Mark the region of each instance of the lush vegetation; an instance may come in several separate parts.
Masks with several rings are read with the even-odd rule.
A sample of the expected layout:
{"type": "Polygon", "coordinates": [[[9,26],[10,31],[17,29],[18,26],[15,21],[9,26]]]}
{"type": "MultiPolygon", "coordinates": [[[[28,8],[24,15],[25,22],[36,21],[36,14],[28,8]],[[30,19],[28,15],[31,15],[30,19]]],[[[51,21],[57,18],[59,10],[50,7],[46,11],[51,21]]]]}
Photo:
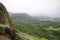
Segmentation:
{"type": "Polygon", "coordinates": [[[19,31],[20,35],[21,37],[21,35],[25,37],[30,38],[36,40],[60,40],[60,18],[55,19],[55,18],[39,17],[29,16],[28,17],[26,13],[26,15],[24,14],[20,14],[16,13],[18,14],[12,14],[11,16],[13,20],[13,24],[15,29],[19,31]]]}
{"type": "Polygon", "coordinates": [[[43,21],[36,23],[32,22],[34,21],[30,22],[23,22],[17,21],[13,21],[14,29],[15,27],[18,31],[19,29],[19,32],[22,32],[32,36],[37,37],[37,38],[43,40],[41,39],[45,40],[43,39],[50,40],[60,40],[60,22],[55,22],[47,21],[43,21]]]}

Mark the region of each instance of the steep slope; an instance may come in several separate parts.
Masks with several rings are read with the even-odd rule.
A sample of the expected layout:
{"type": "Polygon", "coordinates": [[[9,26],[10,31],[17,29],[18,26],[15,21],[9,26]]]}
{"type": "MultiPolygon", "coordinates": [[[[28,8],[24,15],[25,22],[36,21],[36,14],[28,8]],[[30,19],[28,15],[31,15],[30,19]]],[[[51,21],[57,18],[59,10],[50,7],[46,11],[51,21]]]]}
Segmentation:
{"type": "MultiPolygon", "coordinates": [[[[12,24],[11,24],[11,20],[5,7],[2,3],[0,3],[0,14],[2,13],[2,15],[4,15],[7,24],[10,26],[11,26],[12,24]]],[[[1,16],[1,15],[0,15],[1,16]]]]}
{"type": "MultiPolygon", "coordinates": [[[[12,39],[11,37],[14,37],[12,35],[13,33],[12,30],[10,30],[11,28],[10,27],[12,27],[12,23],[11,23],[11,20],[5,7],[2,3],[0,3],[0,40],[11,40],[12,39]],[[9,28],[8,27],[9,27],[9,28]]],[[[14,30],[15,34],[17,33],[14,30]]]]}

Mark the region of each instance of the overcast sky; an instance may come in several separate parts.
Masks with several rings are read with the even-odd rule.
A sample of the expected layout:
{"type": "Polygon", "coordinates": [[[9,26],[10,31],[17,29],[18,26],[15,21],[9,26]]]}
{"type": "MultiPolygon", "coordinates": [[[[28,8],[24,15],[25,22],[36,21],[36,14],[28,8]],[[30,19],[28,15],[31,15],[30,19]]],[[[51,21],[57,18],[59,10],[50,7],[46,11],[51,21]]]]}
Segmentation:
{"type": "Polygon", "coordinates": [[[27,13],[31,15],[39,15],[37,16],[42,15],[55,16],[57,17],[60,16],[60,0],[0,0],[0,2],[2,2],[5,6],[9,12],[13,12],[22,13],[27,13]]]}

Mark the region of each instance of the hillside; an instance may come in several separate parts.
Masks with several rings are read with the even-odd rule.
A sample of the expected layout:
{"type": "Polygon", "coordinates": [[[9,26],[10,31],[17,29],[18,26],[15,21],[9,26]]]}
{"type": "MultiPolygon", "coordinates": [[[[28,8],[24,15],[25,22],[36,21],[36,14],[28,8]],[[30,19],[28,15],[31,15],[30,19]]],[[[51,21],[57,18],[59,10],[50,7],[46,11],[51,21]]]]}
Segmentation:
{"type": "Polygon", "coordinates": [[[12,14],[11,17],[18,20],[26,20],[31,19],[31,16],[25,13],[14,13],[16,14],[12,14]]]}
{"type": "Polygon", "coordinates": [[[35,21],[33,22],[39,21],[37,22],[44,21],[48,21],[59,22],[60,20],[60,18],[54,18],[46,16],[30,16],[29,14],[25,13],[10,13],[11,18],[16,20],[25,22],[30,21],[35,21]]]}
{"type": "MultiPolygon", "coordinates": [[[[2,3],[0,3],[0,40],[18,40],[18,39],[15,39],[15,38],[17,34],[16,34],[17,32],[15,32],[15,29],[13,29],[13,25],[12,25],[12,22],[9,15],[8,14],[7,10],[6,10],[5,6],[2,3]]],[[[17,37],[18,37],[18,36],[17,37]]],[[[20,39],[19,40],[20,40],[20,39]]]]}
{"type": "MultiPolygon", "coordinates": [[[[24,14],[26,13],[24,13],[24,14],[22,13],[22,14],[18,14],[19,13],[15,14],[15,16],[13,16],[11,15],[12,18],[13,20],[13,24],[15,29],[17,29],[20,33],[21,36],[23,36],[24,39],[25,37],[31,39],[31,40],[60,40],[60,18],[51,18],[46,16],[30,16],[30,15],[26,14],[26,16],[24,14]],[[27,17],[26,17],[28,15],[29,17],[28,17],[28,20],[24,18],[27,18],[27,17]],[[23,19],[21,17],[20,15],[22,15],[23,19]],[[26,22],[22,22],[22,20],[26,22]],[[30,18],[30,17],[32,17],[30,18]],[[17,19],[17,18],[19,18],[17,19]],[[23,15],[22,15],[23,14],[23,15]],[[23,16],[24,15],[24,16],[23,16]],[[18,16],[18,17],[17,16],[18,16]],[[15,17],[15,18],[14,18],[15,17]],[[19,19],[19,20],[18,19],[19,19]],[[24,19],[24,20],[23,19],[24,19]],[[27,20],[27,21],[26,20],[27,20]]],[[[13,15],[14,15],[14,14],[13,15]]]]}
{"type": "MultiPolygon", "coordinates": [[[[41,18],[32,17],[31,15],[32,19],[30,20],[31,19],[27,20],[29,21],[23,22],[20,20],[21,18],[19,17],[19,20],[13,18],[13,25],[15,26],[12,26],[20,32],[20,36],[21,35],[27,38],[35,40],[60,40],[60,20],[59,22],[54,18],[44,17],[42,18],[47,20],[41,20],[42,16],[41,18]],[[35,20],[35,21],[34,22],[34,20],[35,20]],[[42,21],[39,21],[40,20],[42,21]],[[50,21],[49,22],[49,20],[50,20],[50,21]],[[56,20],[56,21],[55,22],[55,20],[56,20]]],[[[58,20],[60,19],[58,18],[57,18],[58,20]]],[[[21,14],[20,13],[20,15],[21,15],[21,14]]],[[[15,16],[16,16],[16,15],[15,14],[15,16]]],[[[24,20],[24,21],[25,21],[26,20],[24,20]]],[[[23,20],[23,19],[22,19],[22,20],[23,20]]]]}
{"type": "Polygon", "coordinates": [[[13,23],[9,15],[8,16],[8,12],[5,7],[1,2],[0,4],[0,40],[31,40],[29,39],[24,37],[19,34],[21,32],[18,32],[18,30],[14,28],[13,23]]]}
{"type": "Polygon", "coordinates": [[[13,20],[13,22],[14,28],[20,31],[21,35],[31,38],[35,40],[60,40],[59,36],[60,38],[60,22],[55,22],[47,21],[43,21],[35,23],[32,22],[34,21],[30,22],[25,22],[27,23],[23,22],[25,23],[22,22],[13,20]]]}
{"type": "Polygon", "coordinates": [[[0,5],[0,40],[60,40],[60,18],[50,18],[46,16],[37,16],[39,17],[35,16],[36,17],[32,16],[31,16],[25,13],[18,13],[12,14],[9,16],[7,11],[5,7],[1,2],[0,5]],[[12,21],[10,20],[12,19],[12,21]],[[11,19],[10,18],[11,16],[11,19]]]}
{"type": "Polygon", "coordinates": [[[36,23],[39,22],[39,20],[35,18],[34,18],[31,16],[25,13],[16,13],[14,14],[15,13],[11,14],[10,15],[12,19],[13,20],[17,21],[17,20],[21,22],[31,22],[36,23]],[[36,21],[37,21],[37,22],[36,22],[36,21]]]}

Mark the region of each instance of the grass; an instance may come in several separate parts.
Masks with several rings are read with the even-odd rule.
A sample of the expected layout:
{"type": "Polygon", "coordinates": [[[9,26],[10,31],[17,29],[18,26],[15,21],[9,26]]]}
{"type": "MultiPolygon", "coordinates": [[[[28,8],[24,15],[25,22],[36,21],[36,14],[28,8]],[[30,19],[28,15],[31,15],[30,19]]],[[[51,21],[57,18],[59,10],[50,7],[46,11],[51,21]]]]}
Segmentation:
{"type": "Polygon", "coordinates": [[[7,25],[1,24],[0,23],[0,27],[7,27],[7,25]]]}
{"type": "Polygon", "coordinates": [[[20,37],[25,38],[32,40],[49,40],[45,38],[39,38],[28,34],[21,32],[20,31],[20,35],[19,33],[20,37]]]}

